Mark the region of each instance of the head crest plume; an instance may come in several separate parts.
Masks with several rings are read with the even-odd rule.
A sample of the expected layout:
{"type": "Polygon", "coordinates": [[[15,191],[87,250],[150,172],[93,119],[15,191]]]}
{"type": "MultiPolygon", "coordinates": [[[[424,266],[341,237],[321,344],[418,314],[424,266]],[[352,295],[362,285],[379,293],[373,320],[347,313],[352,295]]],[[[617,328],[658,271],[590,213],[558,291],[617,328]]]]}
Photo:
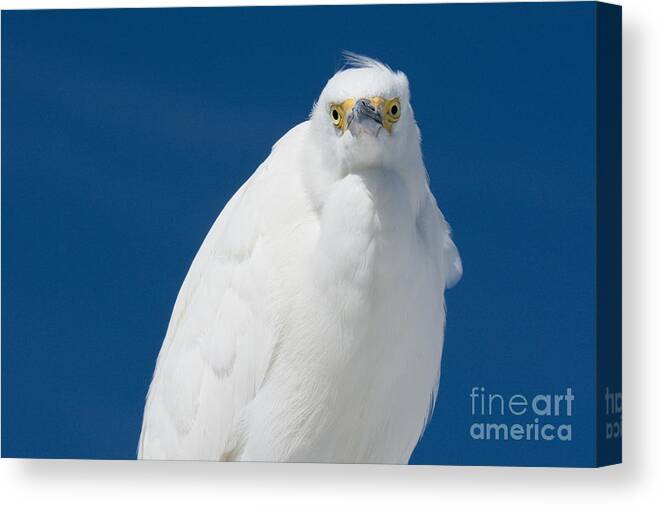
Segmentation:
{"type": "Polygon", "coordinates": [[[377,69],[382,71],[393,72],[393,70],[387,65],[375,59],[349,51],[344,50],[343,54],[345,65],[350,68],[368,68],[377,69]]]}

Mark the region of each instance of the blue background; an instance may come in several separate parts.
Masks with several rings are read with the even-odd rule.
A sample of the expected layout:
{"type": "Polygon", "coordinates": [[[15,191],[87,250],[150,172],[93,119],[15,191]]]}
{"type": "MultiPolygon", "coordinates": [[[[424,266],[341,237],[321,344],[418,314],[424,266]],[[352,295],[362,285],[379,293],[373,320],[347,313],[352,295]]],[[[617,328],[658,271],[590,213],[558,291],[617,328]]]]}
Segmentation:
{"type": "Polygon", "coordinates": [[[463,280],[448,293],[448,321],[440,393],[435,414],[411,463],[567,465],[589,465],[594,461],[595,267],[595,52],[594,4],[582,3],[238,9],[182,9],[2,12],[2,450],[3,456],[106,458],[135,458],[145,395],[177,291],[206,232],[228,199],[268,153],[274,141],[306,117],[327,79],[342,66],[341,50],[346,49],[376,57],[408,74],[433,191],[453,228],[466,270],[463,280]],[[470,390],[475,385],[503,394],[555,393],[574,388],[573,442],[478,442],[470,439],[470,390]]]}

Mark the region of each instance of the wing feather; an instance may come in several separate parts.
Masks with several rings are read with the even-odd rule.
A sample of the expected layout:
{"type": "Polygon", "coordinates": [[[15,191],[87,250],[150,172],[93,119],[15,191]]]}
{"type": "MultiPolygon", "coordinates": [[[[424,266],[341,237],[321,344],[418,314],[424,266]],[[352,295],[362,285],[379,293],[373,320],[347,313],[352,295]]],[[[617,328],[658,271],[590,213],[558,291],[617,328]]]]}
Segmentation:
{"type": "Polygon", "coordinates": [[[266,374],[275,342],[267,313],[263,311],[267,263],[263,262],[263,236],[268,232],[264,191],[268,188],[269,157],[231,199],[216,220],[195,257],[178,295],[159,356],[147,399],[138,451],[139,459],[222,459],[232,455],[236,441],[235,435],[242,411],[255,396],[266,374]]]}
{"type": "Polygon", "coordinates": [[[438,253],[436,257],[438,270],[443,279],[446,289],[454,286],[462,276],[463,270],[461,259],[457,248],[452,239],[450,227],[443,214],[438,207],[436,199],[429,188],[427,188],[426,197],[421,208],[417,221],[421,235],[427,243],[431,251],[438,253]]]}

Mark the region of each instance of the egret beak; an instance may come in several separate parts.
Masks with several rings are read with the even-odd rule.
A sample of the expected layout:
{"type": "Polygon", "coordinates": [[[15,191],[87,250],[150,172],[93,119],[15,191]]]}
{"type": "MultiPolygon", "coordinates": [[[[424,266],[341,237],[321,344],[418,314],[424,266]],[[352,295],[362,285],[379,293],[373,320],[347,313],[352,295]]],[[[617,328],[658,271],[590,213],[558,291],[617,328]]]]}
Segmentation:
{"type": "Polygon", "coordinates": [[[376,137],[383,126],[383,119],[382,114],[372,101],[366,98],[362,98],[357,100],[353,108],[347,118],[347,127],[353,136],[357,136],[363,133],[369,134],[376,137]]]}

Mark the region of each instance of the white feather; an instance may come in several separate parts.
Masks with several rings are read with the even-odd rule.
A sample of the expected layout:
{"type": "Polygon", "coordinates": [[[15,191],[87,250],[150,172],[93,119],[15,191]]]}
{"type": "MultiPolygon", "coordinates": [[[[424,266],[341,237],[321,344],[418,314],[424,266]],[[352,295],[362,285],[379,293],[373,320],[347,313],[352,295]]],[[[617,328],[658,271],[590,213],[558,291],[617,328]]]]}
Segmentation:
{"type": "Polygon", "coordinates": [[[410,105],[407,76],[372,60],[352,56],[352,68],[340,71],[327,83],[308,121],[298,125],[277,142],[269,156],[224,208],[203,243],[179,292],[148,395],[138,453],[144,459],[181,459],[406,463],[422,433],[437,390],[445,320],[444,289],[461,277],[461,262],[448,227],[429,189],[420,149],[420,138],[410,105]],[[390,135],[384,132],[371,140],[338,135],[328,116],[329,104],[349,97],[378,96],[401,97],[401,117],[390,135]]]}

